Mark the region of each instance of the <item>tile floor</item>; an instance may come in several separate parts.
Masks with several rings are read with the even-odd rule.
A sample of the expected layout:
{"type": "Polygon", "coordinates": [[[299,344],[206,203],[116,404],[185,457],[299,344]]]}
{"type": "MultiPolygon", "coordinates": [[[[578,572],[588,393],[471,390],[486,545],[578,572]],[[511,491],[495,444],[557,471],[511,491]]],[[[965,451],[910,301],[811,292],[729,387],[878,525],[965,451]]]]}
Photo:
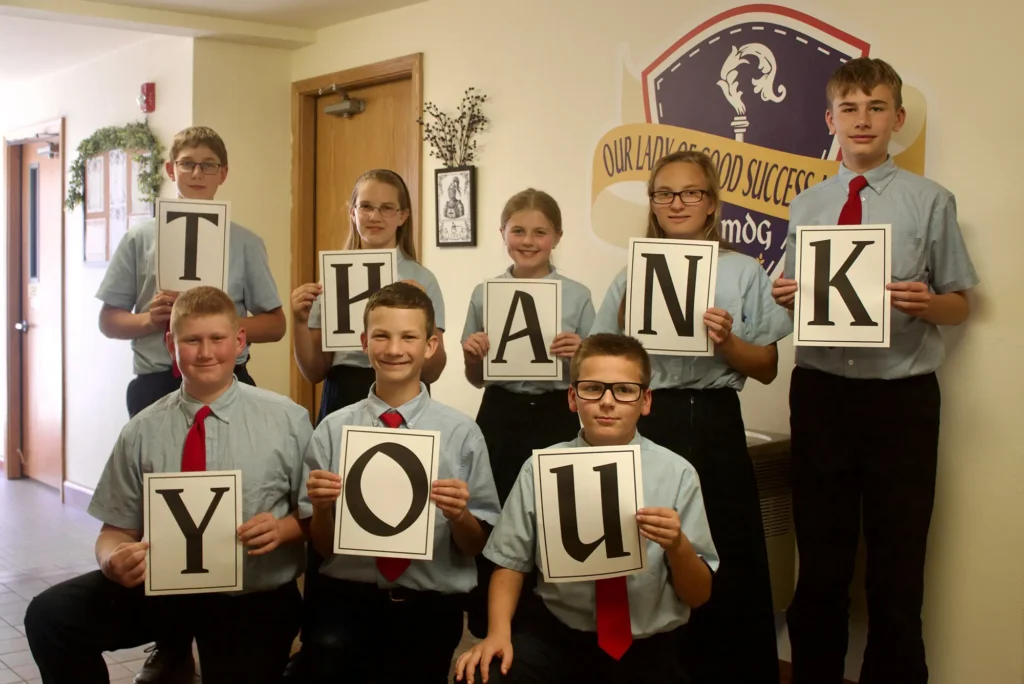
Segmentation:
{"type": "MultiPolygon", "coordinates": [[[[24,635],[24,614],[30,600],[49,586],[95,568],[93,546],[100,524],[84,512],[61,504],[55,490],[28,479],[9,481],[0,476],[0,684],[42,682],[24,635]]],[[[112,684],[130,684],[147,656],[142,647],[105,654],[112,684]]]]}
{"type": "MultiPolygon", "coordinates": [[[[29,479],[8,481],[0,474],[0,684],[26,683],[38,684],[41,680],[24,635],[24,615],[30,599],[51,585],[95,568],[94,543],[101,524],[81,510],[61,504],[56,490],[29,479]]],[[[130,684],[145,661],[144,647],[104,654],[113,684],[130,684]]],[[[455,655],[459,655],[476,641],[467,632],[455,655]]]]}

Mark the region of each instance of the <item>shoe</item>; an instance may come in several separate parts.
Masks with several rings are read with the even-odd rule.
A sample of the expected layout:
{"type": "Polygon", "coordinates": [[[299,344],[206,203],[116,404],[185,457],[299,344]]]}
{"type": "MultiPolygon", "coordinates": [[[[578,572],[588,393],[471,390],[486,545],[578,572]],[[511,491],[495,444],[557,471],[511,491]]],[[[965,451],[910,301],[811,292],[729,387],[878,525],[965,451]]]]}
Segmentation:
{"type": "Polygon", "coordinates": [[[146,649],[149,655],[142,669],[135,677],[134,684],[193,684],[195,677],[195,664],[191,649],[191,642],[187,649],[178,648],[176,644],[153,645],[146,649]]]}

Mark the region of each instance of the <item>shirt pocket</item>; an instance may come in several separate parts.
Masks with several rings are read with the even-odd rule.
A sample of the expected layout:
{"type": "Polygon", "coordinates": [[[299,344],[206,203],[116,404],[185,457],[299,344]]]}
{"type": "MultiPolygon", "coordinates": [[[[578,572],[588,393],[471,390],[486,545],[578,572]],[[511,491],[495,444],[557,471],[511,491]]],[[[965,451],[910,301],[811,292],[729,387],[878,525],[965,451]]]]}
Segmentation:
{"type": "Polygon", "coordinates": [[[892,239],[892,282],[912,282],[916,281],[927,282],[927,257],[924,238],[918,233],[913,231],[899,231],[893,230],[892,239]]]}

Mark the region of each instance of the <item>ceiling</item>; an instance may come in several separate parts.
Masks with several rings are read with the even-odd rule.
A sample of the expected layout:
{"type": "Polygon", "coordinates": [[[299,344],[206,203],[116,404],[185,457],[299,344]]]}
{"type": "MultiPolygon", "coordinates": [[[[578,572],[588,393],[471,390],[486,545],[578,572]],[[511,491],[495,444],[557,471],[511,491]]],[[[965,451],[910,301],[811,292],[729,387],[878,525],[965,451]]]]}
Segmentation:
{"type": "Polygon", "coordinates": [[[40,20],[0,15],[0,83],[35,79],[76,65],[125,46],[148,38],[152,34],[85,25],[40,20]]]}
{"type": "Polygon", "coordinates": [[[309,29],[318,29],[357,18],[419,3],[426,0],[103,0],[108,4],[112,4],[139,8],[167,10],[183,13],[227,18],[309,29]]]}

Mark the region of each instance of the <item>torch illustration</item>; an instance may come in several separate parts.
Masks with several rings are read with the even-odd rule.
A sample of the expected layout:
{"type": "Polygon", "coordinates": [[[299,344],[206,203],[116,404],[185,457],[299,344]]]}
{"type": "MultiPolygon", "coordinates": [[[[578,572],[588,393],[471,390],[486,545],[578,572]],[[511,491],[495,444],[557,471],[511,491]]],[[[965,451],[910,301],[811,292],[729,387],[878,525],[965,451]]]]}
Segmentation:
{"type": "Polygon", "coordinates": [[[732,122],[736,140],[742,142],[746,130],[750,124],[746,116],[746,108],[742,101],[743,91],[739,90],[738,73],[740,66],[751,63],[748,57],[755,57],[761,75],[751,80],[755,95],[759,94],[763,101],[779,103],[785,99],[787,91],[784,85],[779,85],[777,95],[774,82],[777,69],[776,57],[769,48],[759,43],[750,43],[737,48],[733,46],[730,54],[722,66],[721,79],[717,82],[726,98],[737,113],[732,122]]]}

